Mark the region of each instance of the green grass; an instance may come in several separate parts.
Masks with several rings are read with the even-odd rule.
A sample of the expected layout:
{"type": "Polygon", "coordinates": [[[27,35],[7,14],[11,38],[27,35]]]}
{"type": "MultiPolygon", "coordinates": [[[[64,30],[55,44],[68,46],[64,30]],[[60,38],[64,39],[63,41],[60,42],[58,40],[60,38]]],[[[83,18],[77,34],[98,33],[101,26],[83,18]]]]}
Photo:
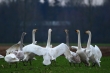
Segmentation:
{"type": "Polygon", "coordinates": [[[8,63],[5,62],[4,59],[0,59],[0,73],[110,73],[110,57],[103,57],[101,60],[101,67],[96,66],[94,67],[85,67],[84,64],[81,64],[81,67],[78,66],[78,63],[75,67],[74,65],[70,66],[68,62],[64,57],[65,56],[61,56],[57,58],[57,62],[56,65],[52,65],[48,66],[47,67],[43,66],[42,61],[43,61],[42,57],[37,56],[37,58],[36,56],[37,60],[33,60],[32,63],[32,65],[29,65],[29,63],[26,64],[28,64],[27,66],[23,66],[22,62],[19,62],[18,67],[19,68],[15,68],[15,66],[13,63],[11,69],[8,64],[8,63]],[[1,66],[2,64],[4,67],[4,68],[1,66]]]}

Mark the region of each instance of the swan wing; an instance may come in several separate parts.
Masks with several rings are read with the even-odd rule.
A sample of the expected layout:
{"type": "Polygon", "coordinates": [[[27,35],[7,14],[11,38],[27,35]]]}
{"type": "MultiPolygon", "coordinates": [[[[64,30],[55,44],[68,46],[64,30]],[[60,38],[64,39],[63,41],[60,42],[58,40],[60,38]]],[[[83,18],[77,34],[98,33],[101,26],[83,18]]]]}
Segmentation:
{"type": "Polygon", "coordinates": [[[95,48],[97,55],[101,58],[102,57],[102,53],[98,46],[96,45],[95,44],[95,48]]]}
{"type": "Polygon", "coordinates": [[[46,49],[40,46],[34,44],[30,44],[24,47],[23,48],[23,52],[26,53],[26,52],[33,53],[40,56],[40,55],[44,55],[46,51],[46,49]]]}
{"type": "Polygon", "coordinates": [[[69,55],[70,55],[70,51],[68,46],[66,44],[62,43],[57,46],[53,48],[52,48],[51,52],[53,55],[53,57],[58,57],[63,54],[65,53],[69,55]]]}

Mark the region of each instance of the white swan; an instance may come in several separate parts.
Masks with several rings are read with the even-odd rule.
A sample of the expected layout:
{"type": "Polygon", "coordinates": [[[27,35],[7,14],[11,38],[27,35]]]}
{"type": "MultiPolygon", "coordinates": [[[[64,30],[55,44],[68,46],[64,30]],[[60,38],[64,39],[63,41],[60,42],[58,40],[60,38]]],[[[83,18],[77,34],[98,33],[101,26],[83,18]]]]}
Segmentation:
{"type": "Polygon", "coordinates": [[[16,69],[17,67],[17,62],[19,62],[19,60],[16,56],[15,54],[11,53],[7,55],[4,57],[4,59],[5,61],[9,63],[9,64],[11,68],[11,63],[15,63],[16,65],[16,69]]]}
{"type": "Polygon", "coordinates": [[[86,54],[85,50],[83,48],[82,50],[81,43],[80,34],[80,30],[76,30],[76,31],[78,35],[78,48],[76,52],[79,56],[80,56],[81,60],[85,65],[90,66],[89,59],[86,54]]]}
{"type": "MultiPolygon", "coordinates": [[[[69,50],[66,44],[63,43],[53,48],[52,48],[50,44],[51,40],[51,33],[52,29],[49,29],[48,32],[48,37],[46,49],[48,49],[50,57],[51,57],[51,60],[55,61],[56,59],[58,57],[63,54],[65,53],[65,57],[66,56],[66,48],[68,50],[69,50]],[[62,51],[61,50],[61,46],[63,48],[63,46],[64,44],[64,49],[63,49],[62,50],[64,50],[65,52],[60,52],[58,51],[62,51]],[[58,56],[57,55],[56,51],[59,52],[59,54],[58,56]],[[59,49],[58,50],[58,48],[59,48],[59,49]]],[[[70,53],[70,52],[69,51],[69,53],[70,53]]]]}
{"type": "Polygon", "coordinates": [[[37,46],[39,45],[30,44],[24,47],[23,46],[23,51],[25,55],[25,56],[24,60],[28,60],[30,53],[33,53],[39,56],[43,56],[43,64],[46,65],[50,65],[51,63],[52,57],[52,55],[54,59],[55,57],[55,59],[61,55],[64,54],[66,58],[66,59],[70,59],[71,55],[69,49],[67,45],[63,43],[61,43],[61,44],[53,48],[47,49],[45,47],[37,46]],[[31,49],[30,50],[30,48],[31,48],[31,49]],[[50,51],[50,49],[51,49],[51,50],[50,51]]]}
{"type": "Polygon", "coordinates": [[[102,56],[102,54],[98,46],[96,44],[94,48],[91,44],[91,33],[88,29],[88,31],[86,31],[86,34],[90,35],[89,36],[86,50],[86,54],[87,54],[90,60],[93,64],[94,67],[96,63],[97,65],[98,63],[99,68],[100,67],[100,63],[101,61],[100,60],[102,56]]]}
{"type": "MultiPolygon", "coordinates": [[[[70,51],[71,55],[72,55],[70,59],[70,66],[72,62],[73,64],[74,62],[74,67],[76,63],[80,63],[81,63],[81,62],[80,58],[78,54],[72,51],[70,51]]],[[[66,35],[66,43],[68,46],[69,48],[69,38],[68,31],[69,30],[65,29],[66,35]]],[[[80,65],[81,64],[79,64],[79,65],[80,65]]]]}
{"type": "MultiPolygon", "coordinates": [[[[36,56],[34,55],[43,56],[44,55],[45,57],[45,53],[46,54],[48,49],[45,49],[45,48],[38,45],[36,45],[35,40],[35,35],[36,29],[33,29],[32,34],[33,38],[32,36],[32,44],[27,45],[22,48],[24,53],[24,57],[23,61],[30,61],[30,65],[31,64],[31,60],[36,56]]],[[[50,62],[47,63],[50,64],[50,62]]],[[[45,62],[44,65],[46,65],[45,62]]]]}

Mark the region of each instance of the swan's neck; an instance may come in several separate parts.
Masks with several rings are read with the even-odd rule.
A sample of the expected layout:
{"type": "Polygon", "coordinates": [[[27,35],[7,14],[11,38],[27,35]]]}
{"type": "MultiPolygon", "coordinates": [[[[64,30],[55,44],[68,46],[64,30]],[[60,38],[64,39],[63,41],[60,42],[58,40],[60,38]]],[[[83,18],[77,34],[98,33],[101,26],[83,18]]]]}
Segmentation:
{"type": "Polygon", "coordinates": [[[51,39],[51,31],[48,31],[48,35],[47,46],[45,47],[50,47],[51,39]]]}
{"type": "Polygon", "coordinates": [[[23,46],[23,41],[25,34],[23,31],[21,38],[20,42],[21,40],[20,46],[20,50],[22,50],[23,46]]]}
{"type": "Polygon", "coordinates": [[[80,31],[78,34],[78,49],[81,49],[81,42],[80,31]]]}
{"type": "Polygon", "coordinates": [[[66,36],[66,43],[69,48],[69,36],[67,31],[66,36]]]}
{"type": "Polygon", "coordinates": [[[88,40],[87,45],[88,50],[90,48],[91,40],[91,33],[90,31],[88,40]]]}
{"type": "Polygon", "coordinates": [[[32,35],[32,43],[35,44],[35,32],[33,30],[32,35]]]}

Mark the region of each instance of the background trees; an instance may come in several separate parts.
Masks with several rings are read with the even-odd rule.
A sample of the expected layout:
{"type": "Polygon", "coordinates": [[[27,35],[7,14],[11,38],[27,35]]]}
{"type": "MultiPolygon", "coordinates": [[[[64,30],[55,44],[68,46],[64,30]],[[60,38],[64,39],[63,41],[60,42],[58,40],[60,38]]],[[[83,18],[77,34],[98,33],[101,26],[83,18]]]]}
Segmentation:
{"type": "Polygon", "coordinates": [[[64,29],[69,29],[69,32],[70,42],[76,43],[77,41],[77,36],[75,32],[74,31],[75,29],[79,29],[81,30],[82,42],[83,43],[87,42],[87,38],[88,36],[84,34],[85,30],[91,30],[92,34],[92,42],[95,43],[110,43],[110,32],[109,34],[110,28],[109,30],[110,24],[110,2],[108,1],[105,5],[101,6],[80,6],[74,5],[62,7],[57,5],[55,6],[49,6],[48,2],[47,1],[43,4],[38,1],[40,0],[9,0],[12,1],[7,3],[5,2],[0,3],[0,39],[0,43],[13,43],[18,42],[18,41],[20,38],[22,32],[24,31],[28,33],[26,36],[25,41],[26,42],[31,42],[31,33],[33,28],[37,28],[38,30],[36,34],[36,39],[37,41],[42,43],[47,41],[47,34],[48,28],[52,28],[53,29],[52,34],[52,42],[65,42],[65,34],[64,29]]]}

